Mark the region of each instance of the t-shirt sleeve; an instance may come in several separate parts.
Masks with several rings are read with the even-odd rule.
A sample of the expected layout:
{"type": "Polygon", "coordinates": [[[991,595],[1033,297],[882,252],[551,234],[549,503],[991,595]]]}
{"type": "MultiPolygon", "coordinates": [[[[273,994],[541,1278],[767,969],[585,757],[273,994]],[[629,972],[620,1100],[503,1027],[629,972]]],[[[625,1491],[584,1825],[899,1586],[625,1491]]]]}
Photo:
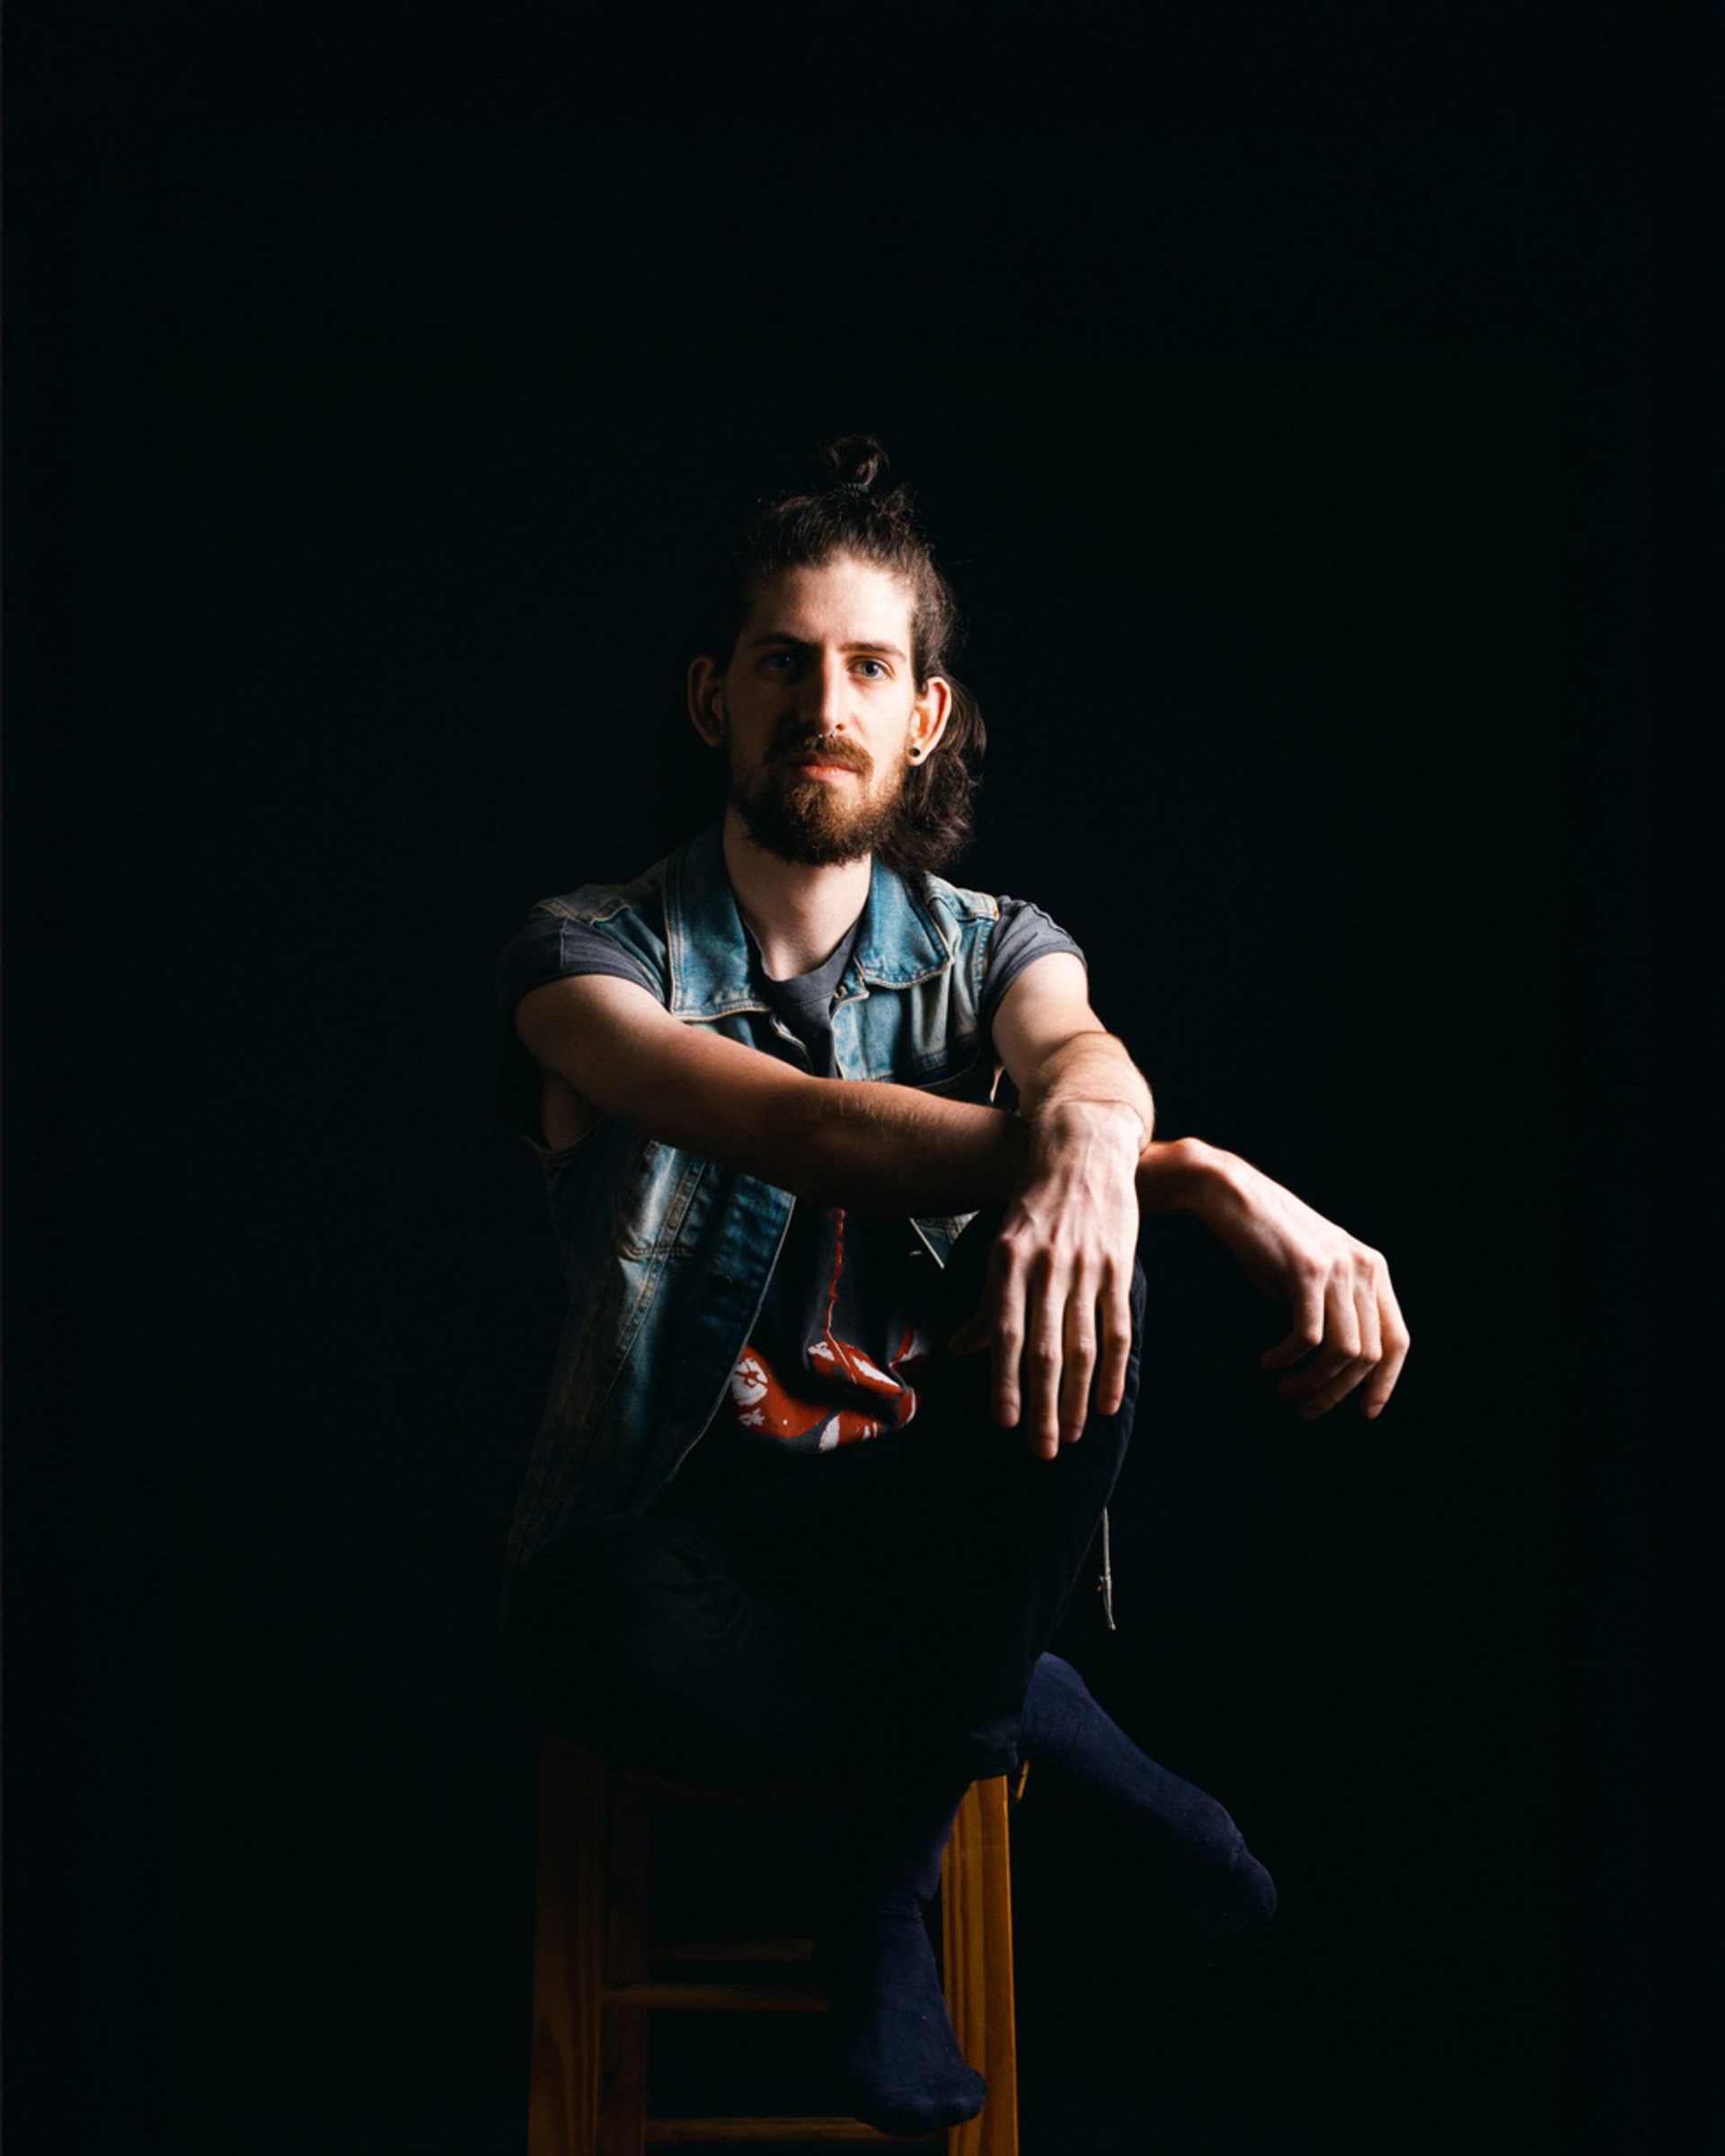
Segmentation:
{"type": "Polygon", "coordinates": [[[553,980],[586,974],[601,974],[632,981],[659,998],[660,988],[645,966],[601,932],[556,913],[536,909],[507,945],[497,965],[496,982],[499,1006],[507,1020],[527,993],[553,980]]]}
{"type": "Polygon", "coordinates": [[[604,974],[635,982],[658,998],[661,992],[648,968],[604,933],[560,914],[537,907],[505,948],[496,967],[496,989],[502,1019],[501,1056],[498,1077],[498,1103],[509,1126],[536,1143],[543,1143],[538,1113],[541,1083],[539,1069],[517,1035],[511,1021],[517,1005],[527,993],[553,980],[582,974],[604,974]]]}
{"type": "Polygon", "coordinates": [[[999,897],[1000,916],[991,938],[981,992],[981,1018],[990,1033],[1002,999],[1025,968],[1036,959],[1055,951],[1069,952],[1085,964],[1084,953],[1075,940],[1034,904],[1004,896],[999,897]]]}

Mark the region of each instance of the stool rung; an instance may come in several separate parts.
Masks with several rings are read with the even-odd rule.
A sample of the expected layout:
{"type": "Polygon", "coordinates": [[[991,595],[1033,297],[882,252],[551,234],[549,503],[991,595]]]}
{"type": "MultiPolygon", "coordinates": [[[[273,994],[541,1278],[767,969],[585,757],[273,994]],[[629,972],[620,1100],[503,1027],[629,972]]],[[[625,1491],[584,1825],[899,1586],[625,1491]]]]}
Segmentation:
{"type": "Polygon", "coordinates": [[[664,1981],[627,1981],[602,1984],[598,1996],[604,2005],[632,2010],[767,2011],[816,2012],[829,2010],[827,1993],[806,1986],[664,1981]]]}
{"type": "MultiPolygon", "coordinates": [[[[652,1847],[666,1804],[771,1804],[801,1793],[789,1789],[726,1793],[632,1778],[571,1744],[547,1740],[542,1778],[528,2133],[529,2156],[571,2156],[596,2146],[643,2152],[650,2149],[777,2150],[911,2145],[945,2150],[953,2143],[942,2132],[906,2139],[840,2116],[650,2117],[652,2011],[809,2013],[830,2010],[831,2001],[813,1984],[812,1941],[788,1938],[744,1940],[693,1934],[668,1904],[659,1922],[673,1942],[655,1947],[652,1847]]],[[[949,2012],[962,2051],[988,2079],[987,2109],[955,2136],[969,2156],[1017,2156],[1007,1782],[998,1777],[974,1784],[960,1807],[943,1859],[938,1953],[949,2012]]],[[[687,1909],[688,1924],[710,1921],[687,1909]]]]}
{"type": "Polygon", "coordinates": [[[889,2136],[853,2118],[836,2116],[747,2118],[680,2117],[645,2120],[645,2139],[649,2143],[680,2144],[743,2142],[757,2143],[889,2143],[898,2146],[945,2144],[944,2132],[912,2137],[889,2136]]]}
{"type": "Polygon", "coordinates": [[[815,1941],[806,1938],[680,1942],[663,1946],[649,1946],[648,1959],[652,1962],[712,1964],[732,1963],[800,1964],[811,1959],[815,1941]]]}

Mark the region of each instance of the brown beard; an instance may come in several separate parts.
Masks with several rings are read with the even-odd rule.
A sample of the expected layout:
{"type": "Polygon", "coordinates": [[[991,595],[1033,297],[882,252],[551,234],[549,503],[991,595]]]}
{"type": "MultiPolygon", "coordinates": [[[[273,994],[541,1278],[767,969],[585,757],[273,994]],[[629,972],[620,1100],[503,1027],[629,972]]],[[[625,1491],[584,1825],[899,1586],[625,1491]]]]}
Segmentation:
{"type": "MultiPolygon", "coordinates": [[[[729,798],[739,813],[748,836],[761,848],[794,865],[832,866],[867,857],[888,844],[905,826],[904,773],[888,799],[871,798],[854,808],[838,797],[834,788],[802,777],[792,761],[818,745],[819,737],[804,737],[777,751],[752,787],[732,771],[729,798]]],[[[847,744],[827,748],[832,759],[857,772],[866,784],[873,770],[871,759],[847,744]]]]}

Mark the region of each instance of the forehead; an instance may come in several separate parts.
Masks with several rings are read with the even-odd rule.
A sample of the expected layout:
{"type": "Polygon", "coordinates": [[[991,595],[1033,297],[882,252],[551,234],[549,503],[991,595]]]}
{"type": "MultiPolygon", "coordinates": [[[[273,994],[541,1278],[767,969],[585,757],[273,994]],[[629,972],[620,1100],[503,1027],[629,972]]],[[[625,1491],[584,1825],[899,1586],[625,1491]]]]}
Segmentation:
{"type": "Polygon", "coordinates": [[[892,572],[851,556],[836,556],[821,564],[795,567],[762,581],[742,624],[741,641],[773,633],[809,642],[836,641],[892,644],[909,650],[914,597],[907,585],[892,572]]]}

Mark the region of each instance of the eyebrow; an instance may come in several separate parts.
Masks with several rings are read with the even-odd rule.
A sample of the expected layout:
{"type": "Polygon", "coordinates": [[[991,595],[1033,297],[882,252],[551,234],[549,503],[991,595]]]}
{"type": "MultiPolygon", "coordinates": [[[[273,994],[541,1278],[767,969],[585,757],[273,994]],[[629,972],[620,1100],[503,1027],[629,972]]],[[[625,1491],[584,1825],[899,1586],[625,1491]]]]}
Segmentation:
{"type": "MultiPolygon", "coordinates": [[[[888,642],[867,641],[845,644],[839,648],[845,653],[882,655],[907,660],[908,655],[897,646],[888,642]]],[[[815,648],[811,641],[783,632],[767,632],[750,640],[747,648],[756,649],[776,644],[789,645],[801,649],[809,649],[815,648]]]]}

